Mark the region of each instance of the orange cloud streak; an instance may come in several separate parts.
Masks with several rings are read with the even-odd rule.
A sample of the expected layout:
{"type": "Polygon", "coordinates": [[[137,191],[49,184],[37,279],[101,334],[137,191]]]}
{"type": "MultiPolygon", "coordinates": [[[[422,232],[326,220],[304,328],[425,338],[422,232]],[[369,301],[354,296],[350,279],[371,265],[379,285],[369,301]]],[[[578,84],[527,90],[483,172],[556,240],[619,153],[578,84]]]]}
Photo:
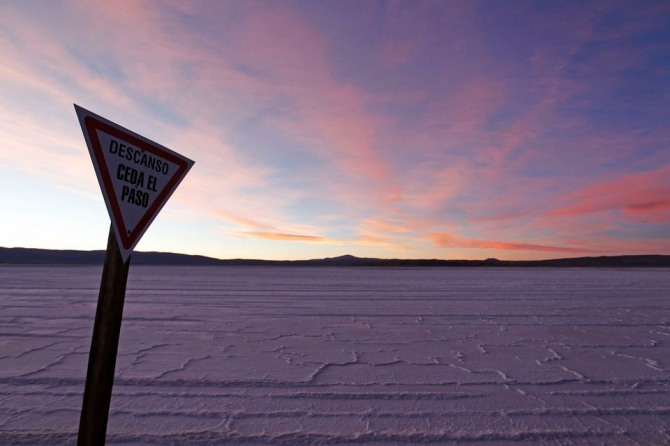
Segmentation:
{"type": "Polygon", "coordinates": [[[241,234],[247,235],[253,237],[267,240],[286,241],[316,242],[328,242],[328,239],[318,236],[305,235],[280,233],[272,232],[248,231],[241,232],[241,234]]]}
{"type": "Polygon", "coordinates": [[[434,244],[443,248],[459,248],[504,250],[521,251],[558,252],[577,254],[580,253],[594,253],[595,251],[589,249],[566,247],[542,245],[519,242],[507,242],[476,239],[462,238],[446,233],[432,233],[430,236],[434,244]]]}

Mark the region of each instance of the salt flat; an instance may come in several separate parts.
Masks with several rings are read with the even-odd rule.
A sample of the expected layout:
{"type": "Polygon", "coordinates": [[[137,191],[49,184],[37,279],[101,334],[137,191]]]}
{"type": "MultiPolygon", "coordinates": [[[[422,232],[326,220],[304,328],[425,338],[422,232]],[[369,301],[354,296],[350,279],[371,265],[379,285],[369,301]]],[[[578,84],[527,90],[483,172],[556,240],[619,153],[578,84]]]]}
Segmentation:
{"type": "MultiPolygon", "coordinates": [[[[648,445],[670,444],[670,270],[664,269],[449,269],[148,267],[131,266],[108,432],[108,445],[314,444],[433,444],[648,445]]],[[[0,271],[0,444],[75,444],[101,267],[35,267],[1,266],[0,271]]]]}

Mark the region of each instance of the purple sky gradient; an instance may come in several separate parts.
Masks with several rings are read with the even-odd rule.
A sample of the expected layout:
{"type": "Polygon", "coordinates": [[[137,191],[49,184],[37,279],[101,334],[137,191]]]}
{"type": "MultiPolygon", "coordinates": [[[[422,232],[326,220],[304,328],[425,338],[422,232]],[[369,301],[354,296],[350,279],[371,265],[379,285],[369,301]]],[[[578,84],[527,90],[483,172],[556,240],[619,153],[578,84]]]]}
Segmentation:
{"type": "Polygon", "coordinates": [[[105,245],[108,219],[72,105],[76,103],[196,160],[196,165],[136,249],[172,251],[215,256],[280,259],[311,258],[350,254],[375,257],[531,259],[591,255],[670,253],[670,3],[663,1],[389,1],[313,1],[3,2],[0,6],[0,161],[0,203],[6,216],[0,224],[0,246],[100,249],[105,245]]]}

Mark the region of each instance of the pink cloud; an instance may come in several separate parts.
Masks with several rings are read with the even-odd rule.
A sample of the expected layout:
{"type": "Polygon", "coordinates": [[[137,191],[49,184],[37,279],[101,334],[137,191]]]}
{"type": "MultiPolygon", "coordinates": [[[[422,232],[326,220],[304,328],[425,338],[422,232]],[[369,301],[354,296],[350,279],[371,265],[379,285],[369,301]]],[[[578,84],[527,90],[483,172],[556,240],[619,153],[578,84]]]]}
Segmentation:
{"type": "Polygon", "coordinates": [[[619,178],[599,183],[570,194],[564,197],[562,201],[569,203],[559,208],[551,211],[546,215],[553,217],[575,216],[605,211],[619,211],[637,220],[655,223],[670,222],[670,163],[650,171],[626,174],[619,178]]]}
{"type": "Polygon", "coordinates": [[[337,174],[323,175],[321,183],[330,193],[347,202],[362,200],[374,206],[391,204],[398,199],[401,187],[381,150],[377,134],[380,130],[380,121],[364,109],[371,97],[361,89],[337,80],[332,72],[328,40],[318,29],[297,11],[282,3],[253,9],[245,17],[245,25],[233,35],[238,45],[233,56],[246,65],[252,66],[273,88],[262,93],[272,100],[291,98],[291,104],[285,114],[269,118],[274,126],[310,150],[310,156],[317,156],[337,170],[337,174]]]}

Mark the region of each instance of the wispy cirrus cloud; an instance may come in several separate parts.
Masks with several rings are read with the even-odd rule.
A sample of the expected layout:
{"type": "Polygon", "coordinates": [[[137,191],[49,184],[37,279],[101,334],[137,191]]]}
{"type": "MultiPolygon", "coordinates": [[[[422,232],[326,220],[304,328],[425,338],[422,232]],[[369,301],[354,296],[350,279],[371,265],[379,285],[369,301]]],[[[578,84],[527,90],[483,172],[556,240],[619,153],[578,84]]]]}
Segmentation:
{"type": "Polygon", "coordinates": [[[271,232],[249,231],[241,231],[240,234],[256,238],[264,239],[268,240],[287,241],[310,242],[315,242],[322,243],[330,241],[323,237],[311,235],[291,234],[271,232]]]}
{"type": "Polygon", "coordinates": [[[436,245],[445,248],[457,248],[480,249],[500,251],[533,251],[559,253],[578,254],[592,254],[598,252],[594,250],[576,247],[554,246],[521,242],[510,242],[467,238],[457,237],[451,234],[443,233],[435,233],[430,235],[436,245]]]}

